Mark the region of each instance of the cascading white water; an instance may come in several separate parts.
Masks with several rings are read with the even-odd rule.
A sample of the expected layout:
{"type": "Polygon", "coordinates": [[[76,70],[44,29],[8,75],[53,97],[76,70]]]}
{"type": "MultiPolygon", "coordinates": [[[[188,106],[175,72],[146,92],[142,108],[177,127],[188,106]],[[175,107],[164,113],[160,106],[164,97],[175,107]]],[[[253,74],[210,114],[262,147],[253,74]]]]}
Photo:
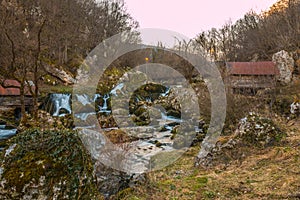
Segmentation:
{"type": "Polygon", "coordinates": [[[124,83],[121,83],[119,84],[114,88],[111,90],[110,94],[117,96],[117,91],[121,91],[124,86],[124,83]]]}
{"type": "MultiPolygon", "coordinates": [[[[72,111],[70,103],[71,94],[64,94],[58,93],[56,94],[50,94],[49,99],[45,107],[47,108],[45,108],[48,112],[52,113],[52,116],[58,116],[60,117],[72,113],[72,111]]],[[[99,94],[95,94],[92,98],[86,94],[76,94],[76,99],[81,105],[85,106],[89,106],[94,103],[96,103],[98,99],[102,99],[103,101],[102,107],[101,105],[97,105],[99,109],[98,113],[111,113],[111,111],[108,106],[108,101],[111,97],[112,96],[117,96],[118,92],[122,92],[124,85],[122,82],[115,87],[108,93],[103,95],[103,96],[99,94]]],[[[75,117],[82,120],[82,121],[86,121],[89,116],[92,115],[96,114],[96,111],[89,111],[87,112],[77,113],[76,112],[75,117]]],[[[182,121],[179,119],[171,116],[167,116],[166,114],[162,112],[161,115],[162,116],[161,120],[164,120],[176,122],[180,123],[182,121]]],[[[166,88],[165,92],[160,94],[162,97],[167,96],[170,92],[170,88],[166,88]]],[[[146,96],[145,101],[149,102],[153,102],[152,101],[151,97],[147,97],[146,96]]],[[[135,98],[136,102],[138,102],[141,100],[137,97],[135,98]]]]}
{"type": "Polygon", "coordinates": [[[5,129],[6,127],[6,125],[0,125],[0,140],[7,139],[11,137],[16,134],[17,129],[5,129]]]}
{"type": "Polygon", "coordinates": [[[53,107],[51,106],[53,110],[53,116],[65,116],[66,114],[70,114],[72,113],[71,109],[70,100],[71,94],[50,94],[50,98],[49,101],[53,103],[54,106],[53,107]]]}
{"type": "Polygon", "coordinates": [[[107,101],[110,97],[109,94],[105,94],[103,97],[103,102],[104,100],[102,108],[100,105],[99,108],[99,112],[102,113],[109,113],[112,111],[108,110],[108,106],[107,101]]]}
{"type": "Polygon", "coordinates": [[[103,110],[107,110],[108,106],[107,105],[107,100],[110,98],[108,94],[105,94],[103,98],[104,102],[102,109],[103,110]]]}
{"type": "Polygon", "coordinates": [[[167,87],[167,90],[163,93],[160,95],[163,97],[165,97],[169,95],[170,91],[170,87],[167,87]]]}
{"type": "Polygon", "coordinates": [[[182,121],[181,119],[171,116],[166,115],[164,112],[161,112],[162,120],[171,121],[179,123],[183,122],[182,121]]]}
{"type": "Polygon", "coordinates": [[[92,103],[92,101],[89,97],[88,95],[84,94],[81,95],[77,94],[76,93],[76,97],[79,102],[83,105],[85,106],[92,103]]]}

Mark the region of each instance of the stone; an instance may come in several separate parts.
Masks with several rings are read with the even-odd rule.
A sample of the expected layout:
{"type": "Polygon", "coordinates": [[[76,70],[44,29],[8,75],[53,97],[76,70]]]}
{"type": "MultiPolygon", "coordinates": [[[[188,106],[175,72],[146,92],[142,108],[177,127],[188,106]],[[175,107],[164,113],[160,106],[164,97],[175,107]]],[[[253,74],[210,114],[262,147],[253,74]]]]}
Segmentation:
{"type": "Polygon", "coordinates": [[[279,70],[280,75],[277,77],[279,82],[284,85],[289,84],[292,80],[292,76],[294,69],[294,60],[292,56],[287,52],[283,50],[282,51],[275,53],[272,57],[272,61],[274,62],[276,66],[279,70]]]}
{"type": "Polygon", "coordinates": [[[76,82],[74,78],[71,75],[71,74],[66,71],[62,69],[59,69],[50,65],[45,64],[44,67],[47,72],[53,76],[58,78],[66,84],[69,85],[74,84],[76,82]]]}
{"type": "Polygon", "coordinates": [[[80,82],[85,83],[87,83],[89,79],[89,72],[83,69],[78,69],[77,72],[76,80],[78,80],[76,81],[80,80],[80,82]]]}
{"type": "Polygon", "coordinates": [[[113,109],[112,112],[113,115],[116,116],[118,115],[123,116],[128,116],[129,115],[129,111],[127,109],[121,108],[116,108],[118,109],[113,109]]]}
{"type": "Polygon", "coordinates": [[[81,142],[78,134],[72,131],[48,131],[30,130],[21,133],[16,136],[9,142],[8,147],[4,150],[6,153],[0,155],[1,162],[0,171],[0,199],[63,199],[77,199],[80,195],[80,199],[103,199],[98,191],[92,159],[81,142]]]}
{"type": "Polygon", "coordinates": [[[183,147],[188,147],[185,142],[185,140],[184,136],[180,135],[176,135],[174,139],[173,148],[178,149],[185,148],[183,147]]]}
{"type": "Polygon", "coordinates": [[[290,113],[292,114],[299,115],[300,113],[300,102],[294,101],[296,102],[293,102],[290,106],[290,113]]]}
{"type": "Polygon", "coordinates": [[[121,191],[130,188],[134,187],[144,182],[145,182],[145,174],[128,174],[124,172],[114,169],[111,168],[104,165],[100,162],[99,161],[95,163],[95,168],[97,179],[99,191],[104,195],[106,199],[112,199],[109,197],[112,197],[121,191]]]}
{"type": "Polygon", "coordinates": [[[256,113],[250,112],[245,118],[241,119],[236,130],[233,135],[220,137],[213,148],[209,147],[209,151],[207,155],[200,157],[199,155],[195,164],[197,166],[210,167],[221,163],[227,166],[233,161],[243,160],[248,153],[255,148],[264,148],[268,146],[272,146],[278,144],[285,135],[286,137],[286,133],[281,130],[271,119],[263,117],[256,113]]]}
{"type": "Polygon", "coordinates": [[[77,101],[73,101],[72,104],[72,109],[76,111],[76,113],[86,113],[95,112],[95,105],[91,104],[88,104],[84,105],[81,103],[77,101]]]}

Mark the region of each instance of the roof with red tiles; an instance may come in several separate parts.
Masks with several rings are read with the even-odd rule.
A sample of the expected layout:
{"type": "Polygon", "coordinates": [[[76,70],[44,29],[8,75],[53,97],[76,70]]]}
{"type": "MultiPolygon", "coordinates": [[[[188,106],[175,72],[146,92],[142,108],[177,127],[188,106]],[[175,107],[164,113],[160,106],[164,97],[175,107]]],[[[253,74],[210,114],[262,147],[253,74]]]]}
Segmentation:
{"type": "MultiPolygon", "coordinates": [[[[3,80],[3,85],[0,85],[0,96],[19,96],[20,94],[20,83],[18,81],[14,80],[5,80],[4,82],[3,80]]],[[[28,89],[30,88],[26,87],[25,88],[25,95],[30,96],[31,96],[31,94],[28,89]]]]}
{"type": "Polygon", "coordinates": [[[226,63],[228,68],[229,68],[229,74],[234,75],[279,75],[279,71],[275,64],[271,61],[265,61],[263,62],[228,62],[226,63]]]}

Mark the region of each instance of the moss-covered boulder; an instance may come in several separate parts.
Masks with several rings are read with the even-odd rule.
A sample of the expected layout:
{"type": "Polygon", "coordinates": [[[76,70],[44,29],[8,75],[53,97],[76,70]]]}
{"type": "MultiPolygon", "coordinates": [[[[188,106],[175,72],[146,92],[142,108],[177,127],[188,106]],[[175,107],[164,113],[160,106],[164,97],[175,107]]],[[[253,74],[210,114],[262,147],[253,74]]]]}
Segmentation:
{"type": "Polygon", "coordinates": [[[285,135],[285,134],[271,119],[263,117],[258,114],[251,112],[250,112],[248,116],[244,118],[240,121],[239,126],[235,133],[235,139],[243,141],[245,144],[259,147],[263,147],[273,145],[279,142],[285,135]]]}
{"type": "Polygon", "coordinates": [[[92,161],[90,157],[76,132],[70,131],[51,131],[27,130],[10,139],[8,147],[0,154],[0,199],[102,199],[97,190],[96,179],[94,173],[94,169],[92,161]]]}

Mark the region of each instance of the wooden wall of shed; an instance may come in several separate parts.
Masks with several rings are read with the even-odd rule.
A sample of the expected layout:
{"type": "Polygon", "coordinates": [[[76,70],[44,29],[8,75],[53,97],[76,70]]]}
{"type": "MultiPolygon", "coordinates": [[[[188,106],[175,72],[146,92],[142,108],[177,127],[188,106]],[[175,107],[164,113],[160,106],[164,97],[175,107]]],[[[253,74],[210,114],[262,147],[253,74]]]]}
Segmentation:
{"type": "MultiPolygon", "coordinates": [[[[0,105],[2,106],[11,107],[9,106],[14,107],[20,107],[21,105],[21,103],[20,96],[4,96],[6,97],[0,96],[0,105]]],[[[25,106],[33,106],[33,101],[32,97],[25,97],[25,106]]]]}
{"type": "Polygon", "coordinates": [[[275,85],[275,77],[270,75],[246,75],[248,76],[242,75],[231,75],[230,78],[230,86],[236,88],[242,87],[243,88],[273,88],[275,85]]]}

